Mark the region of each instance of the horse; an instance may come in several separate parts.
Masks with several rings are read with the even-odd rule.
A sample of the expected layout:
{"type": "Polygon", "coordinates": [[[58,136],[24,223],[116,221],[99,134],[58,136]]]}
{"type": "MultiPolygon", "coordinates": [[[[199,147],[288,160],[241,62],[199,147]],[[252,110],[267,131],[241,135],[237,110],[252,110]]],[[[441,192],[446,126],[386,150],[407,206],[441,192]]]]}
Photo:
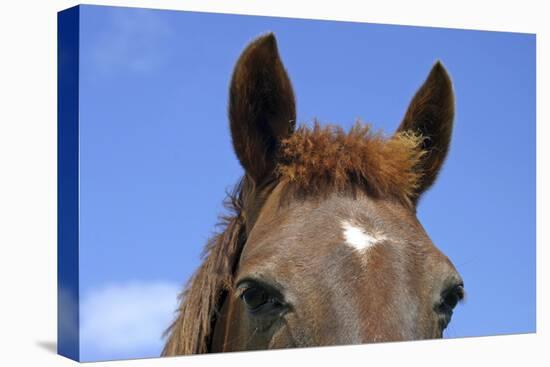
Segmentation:
{"type": "Polygon", "coordinates": [[[280,57],[275,36],[270,33],[253,40],[243,51],[234,68],[229,89],[228,114],[233,147],[245,173],[225,201],[230,213],[222,217],[223,227],[205,246],[202,264],[193,275],[180,295],[174,320],[163,335],[166,340],[161,356],[353,344],[441,338],[457,304],[464,298],[464,282],[452,262],[433,244],[417,218],[416,210],[420,197],[435,181],[449,150],[455,109],[453,85],[441,61],[436,61],[427,78],[413,97],[397,130],[389,137],[359,121],[347,132],[335,125],[296,126],[296,111],[293,87],[280,57]]]}

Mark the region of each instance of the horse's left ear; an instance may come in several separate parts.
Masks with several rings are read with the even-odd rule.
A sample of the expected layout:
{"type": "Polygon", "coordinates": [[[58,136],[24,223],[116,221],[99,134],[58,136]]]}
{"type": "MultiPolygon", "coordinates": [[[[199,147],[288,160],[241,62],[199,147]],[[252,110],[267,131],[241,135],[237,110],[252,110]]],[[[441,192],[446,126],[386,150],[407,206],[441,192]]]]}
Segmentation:
{"type": "Polygon", "coordinates": [[[451,79],[442,64],[438,60],[430,72],[426,80],[414,96],[399,127],[397,132],[410,131],[423,135],[423,148],[426,153],[417,169],[421,170],[421,179],[415,195],[414,201],[433,184],[440,170],[449,150],[454,116],[454,97],[451,79]]]}
{"type": "Polygon", "coordinates": [[[295,107],[295,99],[291,83],[279,55],[275,36],[271,33],[256,39],[243,51],[235,67],[230,85],[229,108],[229,116],[233,145],[237,156],[248,175],[253,179],[256,184],[260,184],[272,174],[276,165],[277,154],[280,142],[292,134],[295,127],[296,112],[295,107]]]}

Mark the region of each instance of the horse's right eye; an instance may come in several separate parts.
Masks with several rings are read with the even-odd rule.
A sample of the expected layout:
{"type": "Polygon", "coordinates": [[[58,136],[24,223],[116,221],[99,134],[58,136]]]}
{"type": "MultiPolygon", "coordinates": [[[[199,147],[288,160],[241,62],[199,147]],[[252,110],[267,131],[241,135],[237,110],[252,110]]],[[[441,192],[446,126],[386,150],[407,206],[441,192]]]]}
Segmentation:
{"type": "Polygon", "coordinates": [[[241,295],[242,299],[250,311],[256,311],[264,305],[270,300],[268,293],[263,289],[259,287],[253,287],[246,289],[241,295]]]}
{"type": "Polygon", "coordinates": [[[442,297],[441,303],[439,308],[441,312],[446,313],[451,313],[456,306],[464,297],[465,292],[463,284],[458,284],[443,292],[442,297]]]}
{"type": "Polygon", "coordinates": [[[439,319],[441,331],[443,331],[448,325],[450,323],[453,312],[454,309],[459,302],[463,300],[465,294],[464,287],[462,283],[453,286],[442,292],[440,301],[436,309],[440,317],[439,319]]]}

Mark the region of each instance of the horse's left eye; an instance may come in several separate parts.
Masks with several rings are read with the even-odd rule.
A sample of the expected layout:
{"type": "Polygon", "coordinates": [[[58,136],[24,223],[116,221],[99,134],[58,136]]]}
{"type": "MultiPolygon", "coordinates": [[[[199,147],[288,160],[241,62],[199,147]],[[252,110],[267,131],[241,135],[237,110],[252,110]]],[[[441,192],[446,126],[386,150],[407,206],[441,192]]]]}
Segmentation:
{"type": "Polygon", "coordinates": [[[259,287],[252,287],[247,289],[242,293],[241,297],[244,302],[250,311],[254,311],[260,308],[270,300],[268,293],[263,289],[259,287]]]}

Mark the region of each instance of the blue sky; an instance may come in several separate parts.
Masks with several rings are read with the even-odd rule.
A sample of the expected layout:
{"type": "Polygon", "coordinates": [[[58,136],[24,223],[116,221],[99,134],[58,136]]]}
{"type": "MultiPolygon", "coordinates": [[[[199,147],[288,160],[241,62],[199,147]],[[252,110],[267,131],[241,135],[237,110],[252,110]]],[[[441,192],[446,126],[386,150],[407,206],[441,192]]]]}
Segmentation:
{"type": "Polygon", "coordinates": [[[80,261],[81,359],[87,360],[158,356],[163,343],[159,335],[172,319],[176,295],[200,262],[202,247],[213,231],[225,192],[243,173],[232,151],[226,115],[228,83],[234,63],[248,42],[259,35],[272,30],[278,39],[280,53],[294,85],[299,123],[311,123],[314,119],[349,127],[359,118],[390,134],[396,128],[411,98],[438,58],[444,63],[453,79],[456,97],[455,129],[450,154],[436,185],[423,197],[418,209],[419,218],[435,244],[452,259],[465,280],[469,298],[456,312],[445,336],[457,337],[535,332],[535,35],[214,14],[86,6],[81,8],[80,93],[80,261]]]}

